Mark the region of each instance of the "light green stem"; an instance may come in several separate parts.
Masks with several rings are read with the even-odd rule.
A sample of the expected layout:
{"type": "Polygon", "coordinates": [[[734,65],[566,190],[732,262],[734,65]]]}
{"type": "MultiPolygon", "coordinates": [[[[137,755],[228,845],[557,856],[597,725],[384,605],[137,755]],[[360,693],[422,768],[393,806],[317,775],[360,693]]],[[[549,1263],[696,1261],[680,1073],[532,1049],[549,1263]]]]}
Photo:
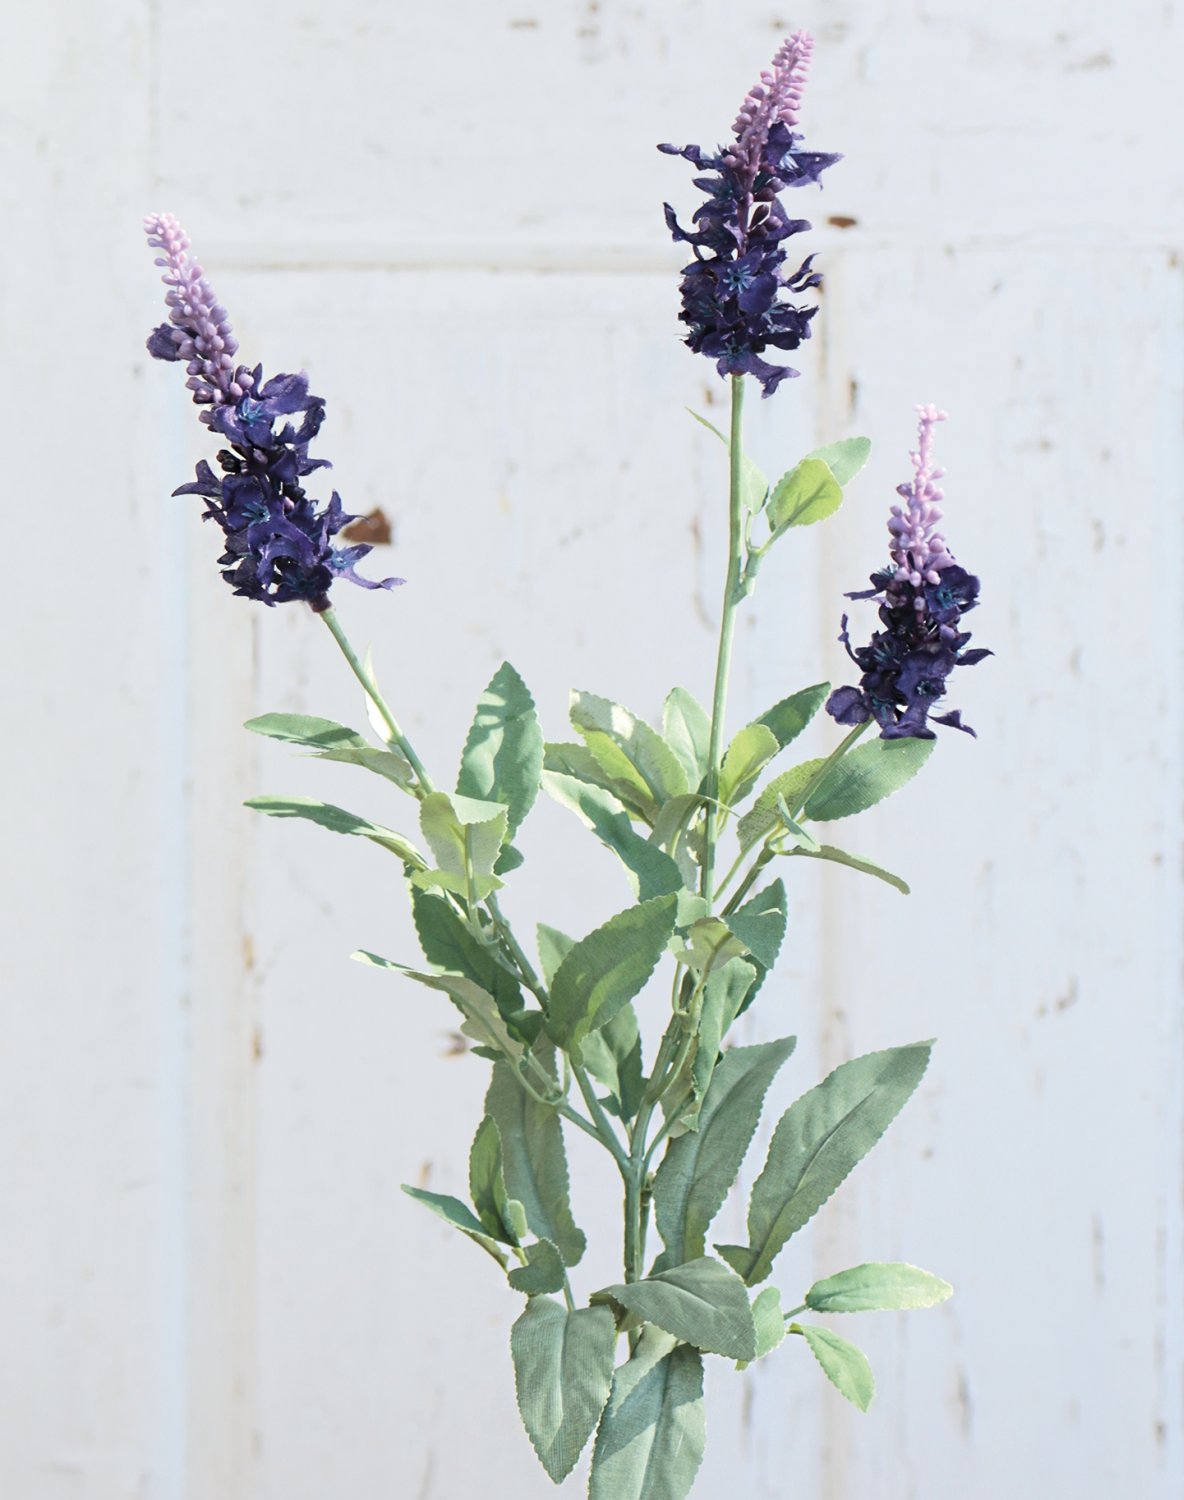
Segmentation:
{"type": "Polygon", "coordinates": [[[819,768],[790,807],[790,816],[796,819],[806,807],[814,793],[824,782],[833,768],[853,746],[873,722],[869,719],[854,727],[819,768]]]}
{"type": "Polygon", "coordinates": [[[413,768],[418,784],[416,795],[420,797],[432,793],[434,787],[415,751],[384,699],[373,677],[358,657],[347,637],[333,607],[317,612],[329,630],[350,667],[387,728],[391,742],[397,745],[413,768]]]}
{"type": "Polygon", "coordinates": [[[708,799],[705,823],[705,844],[701,883],[701,891],[710,913],[714,896],[714,868],[719,821],[718,798],[721,751],[736,609],[742,595],[740,586],[743,542],[742,498],[741,493],[743,376],[733,375],[730,379],[731,410],[729,452],[729,556],[722,608],[710,731],[706,793],[708,799]]]}

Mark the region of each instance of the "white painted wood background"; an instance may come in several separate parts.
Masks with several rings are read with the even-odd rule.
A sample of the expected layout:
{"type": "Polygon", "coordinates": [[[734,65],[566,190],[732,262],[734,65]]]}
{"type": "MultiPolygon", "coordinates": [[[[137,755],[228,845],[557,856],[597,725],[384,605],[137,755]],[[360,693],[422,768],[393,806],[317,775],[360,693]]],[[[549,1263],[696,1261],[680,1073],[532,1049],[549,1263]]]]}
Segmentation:
{"type": "MultiPolygon", "coordinates": [[[[1168,3],[802,0],[792,13],[764,0],[462,0],[432,9],[405,0],[186,5],[155,0],[4,0],[0,410],[6,434],[8,626],[3,654],[5,911],[0,1127],[0,1492],[9,1500],[448,1500],[549,1494],[514,1413],[506,1335],[519,1303],[484,1260],[397,1191],[405,1179],[456,1189],[481,1100],[483,1067],[451,1055],[447,1006],[347,962],[352,947],[413,951],[393,861],[306,827],[255,820],[239,804],[260,789],[318,795],[383,815],[383,789],[253,740],[238,728],[251,713],[283,707],[358,720],[357,698],[315,621],[230,598],[194,503],[166,498],[205,448],[175,370],[149,363],[142,340],[161,310],[139,216],[162,207],[182,216],[252,358],[309,371],[330,412],[320,445],[350,506],[391,515],[398,545],[372,561],[410,579],[398,595],[339,599],[430,766],[452,765],[477,691],[504,655],[523,671],[555,736],[573,683],[654,713],[673,681],[708,692],[722,522],[720,455],[682,411],[723,397],[709,366],[676,342],[677,249],[664,235],[660,200],[693,207],[688,170],[652,143],[715,140],[787,29],[806,25],[819,40],[805,119],[811,145],[848,154],[805,208],[828,287],[800,380],[753,413],[751,446],[772,469],[821,441],[867,431],[876,449],[841,518],[770,561],[741,631],[732,723],[844,664],[835,636],[842,595],[876,566],[918,399],[943,403],[950,542],[985,581],[975,636],[999,655],[957,685],[978,743],[947,734],[923,780],[854,828],[849,842],[912,880],[911,900],[849,874],[793,870],[792,952],[750,1021],[750,1035],[802,1034],[775,1105],[851,1054],[935,1034],[941,1041],[917,1102],[778,1268],[787,1291],[859,1259],[907,1257],[953,1279],[957,1298],[935,1312],[860,1320],[881,1393],[866,1419],[844,1406],[797,1346],[742,1376],[713,1369],[702,1493],[850,1500],[1175,1500],[1183,1488],[1180,883],[1182,336],[1181,12],[1168,3]]],[[[610,859],[557,807],[537,811],[510,912],[582,931],[624,898],[610,859]]],[[[585,1223],[617,1213],[609,1174],[577,1149],[585,1223]]],[[[580,1276],[584,1291],[615,1274],[607,1251],[580,1276]]]]}

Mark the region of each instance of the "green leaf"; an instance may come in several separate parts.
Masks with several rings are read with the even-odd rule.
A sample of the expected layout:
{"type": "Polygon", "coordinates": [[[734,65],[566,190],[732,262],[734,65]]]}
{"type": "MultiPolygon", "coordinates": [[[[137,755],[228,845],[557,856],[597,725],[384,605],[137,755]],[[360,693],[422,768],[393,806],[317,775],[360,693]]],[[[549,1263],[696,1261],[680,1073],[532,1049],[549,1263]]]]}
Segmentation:
{"type": "Polygon", "coordinates": [[[507,661],[500,666],[478,701],[475,717],[462,753],[457,792],[468,798],[504,805],[507,810],[508,833],[511,838],[529,811],[538,793],[543,757],[543,741],[533,699],[518,673],[507,661]]]}
{"type": "Polygon", "coordinates": [[[495,1054],[504,1055],[516,1062],[524,1055],[523,1040],[511,1031],[493,996],[467,977],[450,974],[434,974],[413,969],[364,950],[356,950],[350,957],[368,966],[396,971],[428,987],[448,994],[464,1018],[460,1030],[481,1046],[492,1049],[495,1054]]]}
{"type": "Polygon", "coordinates": [[[426,868],[427,862],[423,855],[402,835],[351,813],[334,805],[303,797],[282,797],[266,795],[248,799],[244,805],[272,817],[293,817],[313,822],[336,833],[361,836],[387,849],[409,865],[422,869],[426,868]]]}
{"type": "Polygon", "coordinates": [[[702,1359],[696,1350],[677,1344],[659,1329],[646,1327],[630,1360],[615,1372],[610,1399],[601,1418],[590,1473],[589,1500],[686,1500],[701,1463],[706,1437],[702,1359]]]}
{"type": "Polygon", "coordinates": [[[746,850],[764,838],[782,823],[777,804],[782,800],[792,809],[825,763],[825,758],[817,758],[799,764],[779,774],[761,791],[750,811],[741,818],[737,826],[737,836],[742,849],[746,850]]]}
{"type": "Polygon", "coordinates": [[[806,456],[812,460],[820,460],[826,463],[840,485],[846,486],[867,462],[871,447],[870,439],[862,436],[842,440],[818,449],[806,456]]]}
{"type": "Polygon", "coordinates": [[[815,849],[800,848],[792,851],[793,855],[825,860],[843,865],[875,877],[887,883],[905,895],[910,895],[910,887],[902,878],[868,860],[856,856],[829,845],[820,845],[815,849]]]}
{"type": "Polygon", "coordinates": [[[705,803],[699,793],[690,793],[671,799],[664,805],[653,826],[649,841],[665,851],[677,864],[684,884],[692,889],[699,883],[696,862],[699,857],[699,848],[695,837],[687,835],[687,829],[705,803]]]}
{"type": "Polygon", "coordinates": [[[742,1281],[719,1262],[709,1257],[698,1257],[643,1280],[613,1285],[594,1294],[592,1301],[611,1300],[645,1322],[653,1324],[698,1349],[748,1361],[755,1357],[755,1333],[749,1300],[742,1281]]]}
{"type": "Polygon", "coordinates": [[[364,749],[371,748],[369,742],[355,731],[332,720],[301,714],[268,713],[248,720],[244,725],[246,729],[259,735],[317,750],[325,750],[347,748],[364,749]]]}
{"type": "Polygon", "coordinates": [[[554,976],[562,960],[574,945],[575,940],[558,930],[540,922],[537,926],[537,944],[543,976],[548,989],[553,982],[554,976]]]}
{"type": "Polygon", "coordinates": [[[517,979],[497,961],[491,948],[479,941],[450,903],[442,897],[424,892],[412,885],[411,894],[412,914],[421,948],[427,961],[438,969],[464,975],[492,995],[502,1016],[511,1016],[523,1007],[523,995],[517,979]]]}
{"type": "Polygon", "coordinates": [[[504,1180],[502,1142],[496,1121],[487,1115],[479,1126],[470,1151],[470,1190],[477,1216],[486,1232],[495,1239],[511,1245],[519,1245],[526,1228],[522,1205],[509,1197],[504,1180]]]}
{"type": "Polygon", "coordinates": [[[622,706],[592,694],[577,691],[571,694],[570,715],[572,724],[583,737],[589,749],[609,775],[633,786],[641,799],[647,799],[652,812],[649,821],[653,822],[662,805],[672,797],[686,794],[689,789],[687,775],[679,758],[656,730],[622,706]]]}
{"type": "Polygon", "coordinates": [[[440,1194],[402,1184],[402,1191],[452,1225],[478,1244],[505,1269],[507,1263],[505,1254],[486,1232],[480,1222],[466,1205],[452,1195],[440,1194]]]}
{"type": "Polygon", "coordinates": [[[549,1298],[533,1296],[511,1332],[511,1347],[519,1408],[527,1434],[549,1478],[559,1484],[574,1467],[603,1410],[611,1391],[617,1334],[612,1314],[605,1308],[587,1308],[569,1312],[549,1298]]]}
{"type": "Polygon", "coordinates": [[[515,1078],[508,1062],[495,1062],[485,1104],[486,1115],[496,1122],[500,1135],[506,1192],[523,1204],[528,1227],[539,1239],[553,1242],[567,1265],[575,1266],[585,1252],[585,1235],[574,1223],[570,1203],[568,1168],[560,1119],[554,1107],[541,1103],[529,1095],[515,1078]]]}
{"type": "Polygon", "coordinates": [[[777,753],[780,747],[776,736],[770,727],[754,722],[738,731],[725,753],[721,768],[719,798],[726,805],[730,806],[743,799],[753,787],[760,774],[777,753]]]}
{"type": "Polygon", "coordinates": [[[705,1095],[718,1062],[723,1041],[736,1018],[746,1006],[747,998],[758,976],[758,968],[738,956],[709,975],[704,988],[704,999],[699,1021],[698,1036],[691,1073],[695,1094],[701,1098],[705,1095]]]}
{"type": "Polygon", "coordinates": [[[803,460],[776,484],[768,505],[768,520],[771,529],[775,532],[791,527],[813,524],[828,517],[836,511],[842,503],[843,491],[827,463],[814,457],[803,460]]]}
{"type": "Polygon", "coordinates": [[[551,989],[547,1028],[552,1037],[569,1051],[588,1032],[604,1025],[641,991],[659,962],[674,927],[676,904],[674,895],[664,895],[624,910],[576,944],[559,965],[551,989]]]}
{"type": "Polygon", "coordinates": [[[787,1332],[779,1289],[775,1287],[767,1287],[758,1294],[753,1303],[753,1315],[756,1331],[757,1359],[773,1351],[785,1338],[787,1332]]]}
{"type": "Polygon", "coordinates": [[[804,809],[805,816],[815,821],[828,821],[850,816],[869,808],[900,788],[915,776],[932,753],[936,741],[911,738],[887,740],[877,738],[852,749],[834,765],[820,785],[810,794],[804,809]]]}
{"type": "Polygon", "coordinates": [[[790,835],[791,849],[785,850],[785,839],[779,835],[776,840],[776,848],[778,852],[817,855],[821,846],[811,833],[794,818],[784,797],[778,797],[777,810],[782,828],[790,835]]]}
{"type": "Polygon", "coordinates": [[[507,839],[508,811],[504,805],[436,791],[424,798],[419,809],[422,832],[436,859],[439,870],[458,883],[447,886],[463,895],[470,877],[484,886],[491,882],[495,890],[500,884],[492,872],[503,844],[507,839]]]}
{"type": "Polygon", "coordinates": [[[868,1410],[875,1394],[875,1384],[870,1365],[865,1355],[854,1345],[828,1329],[795,1323],[790,1326],[789,1332],[804,1337],[827,1377],[843,1396],[864,1412],[868,1410]]]}
{"type": "Polygon", "coordinates": [[[315,756],[318,760],[339,762],[357,765],[376,773],[406,790],[410,790],[416,781],[409,761],[395,745],[383,750],[367,746],[360,748],[347,746],[320,752],[315,756]]]}
{"type": "MultiPolygon", "coordinates": [[[[745,508],[753,514],[758,513],[765,501],[769,488],[768,482],[761,470],[747,455],[741,452],[741,501],[745,508]]],[[[730,454],[730,439],[709,421],[688,408],[693,418],[721,441],[730,454]]]]}
{"type": "Polygon", "coordinates": [[[808,1221],[877,1142],[918,1085],[929,1061],[931,1041],[868,1054],[842,1065],[788,1108],[774,1131],[764,1169],[753,1186],[748,1215],[749,1247],[716,1247],[723,1258],[752,1286],[769,1276],[774,1258],[793,1234],[808,1221]]]}
{"type": "Polygon", "coordinates": [[[698,790],[707,772],[710,736],[710,720],[705,710],[695,697],[682,687],[674,687],[665,701],[663,717],[663,736],[682,763],[687,775],[689,788],[698,790]]]}
{"type": "Polygon", "coordinates": [[[640,1106],[643,1090],[642,1050],[636,1013],[632,1005],[628,1003],[603,1027],[584,1036],[580,1044],[584,1067],[609,1091],[608,1107],[623,1120],[632,1119],[640,1106]]]}
{"type": "Polygon", "coordinates": [[[774,966],[784,939],[787,923],[787,897],[783,882],[777,878],[727,918],[728,925],[762,967],[768,970],[774,966]]]}
{"type": "Polygon", "coordinates": [[[738,1174],[758,1124],[764,1099],[773,1077],[795,1047],[794,1037],[753,1046],[733,1048],[725,1053],[715,1069],[700,1112],[698,1129],[670,1143],[652,1184],[656,1226],[674,1261],[702,1257],[708,1230],[738,1174]]]}
{"type": "Polygon", "coordinates": [[[508,1275],[509,1284],[516,1290],[533,1297],[548,1293],[562,1291],[564,1284],[564,1265],[558,1249],[551,1241],[545,1239],[526,1247],[525,1252],[527,1264],[511,1270],[508,1275]]]}
{"type": "Polygon", "coordinates": [[[948,1299],[953,1293],[953,1287],[941,1278],[908,1263],[868,1263],[837,1273],[814,1284],[806,1294],[804,1301],[813,1311],[825,1313],[912,1309],[930,1307],[948,1299]]]}
{"type": "Polygon", "coordinates": [[[318,758],[362,765],[406,789],[413,785],[414,775],[405,755],[395,747],[383,750],[375,748],[360,734],[331,720],[297,714],[269,713],[247,721],[244,727],[255,733],[318,751],[318,758]]]}
{"type": "Polygon", "coordinates": [[[784,749],[796,738],[814,717],[830,692],[830,683],[825,682],[802,690],[780,701],[759,718],[756,722],[770,729],[777,738],[779,748],[784,749]]]}
{"type": "Polygon", "coordinates": [[[610,793],[622,806],[630,817],[653,823],[655,807],[644,781],[622,752],[602,735],[607,752],[599,759],[587,745],[565,742],[547,742],[544,752],[544,771],[570,776],[589,786],[601,788],[610,793]],[[606,768],[606,762],[612,765],[612,771],[606,768]]]}
{"type": "Polygon", "coordinates": [[[637,833],[620,803],[609,793],[597,787],[587,785],[572,777],[544,770],[542,784],[554,799],[576,813],[604,845],[617,855],[626,868],[632,888],[641,901],[683,889],[683,880],[678,866],[670,856],[637,833]]]}

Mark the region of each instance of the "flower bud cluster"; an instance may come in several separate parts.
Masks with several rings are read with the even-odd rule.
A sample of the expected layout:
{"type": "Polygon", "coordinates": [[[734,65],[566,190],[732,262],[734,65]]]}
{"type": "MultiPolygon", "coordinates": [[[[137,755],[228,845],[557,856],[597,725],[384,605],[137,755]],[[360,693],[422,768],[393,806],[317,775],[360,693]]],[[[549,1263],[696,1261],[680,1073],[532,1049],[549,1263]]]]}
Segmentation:
{"type": "Polygon", "coordinates": [[[691,244],[696,259],[683,269],[681,321],[690,329],[685,341],[692,350],[714,359],[720,375],[753,374],[768,397],[783,379],[799,372],[760,358],[767,346],[792,351],[808,338],[816,307],[799,307],[785,298],[822,284],[809,258],[789,272],[783,241],[811,227],[807,221],[789,218],[777,196],[786,189],[820,181],[821,173],[840,158],[836,155],[801,151],[795,130],[813,46],[812,39],[801,31],[788,38],[759,82],[748,94],[734,123],[735,141],[712,154],[693,144],[680,148],[664,143],[659,150],[688,159],[701,173],[693,182],[708,198],[693,216],[693,229],[683,229],[669,203],[663,207],[673,239],[691,244]]]}
{"type": "Polygon", "coordinates": [[[881,738],[934,738],[931,721],[973,733],[956,710],[938,716],[931,711],[945,694],[947,680],[954,667],[973,665],[992,653],[982,648],[966,649],[972,636],[960,630],[961,618],[978,604],[979,580],[956,563],[935,527],[942,515],[938,482],[945,471],[932,465],[933,427],[946,416],[932,406],[920,406],[919,447],[912,454],[914,480],[897,488],[907,505],[892,505],[888,525],[892,565],[871,576],[872,589],[846,595],[853,599],[877,599],[882,627],[865,647],[851,648],[846,614],[842,617],[840,640],[861,672],[860,687],[840,686],[830,695],[825,708],[840,723],[854,725],[873,720],[880,726],[881,738]]]}
{"type": "Polygon", "coordinates": [[[325,401],[310,394],[305,374],[280,374],[264,382],[261,365],[250,370],[233,362],[237,347],[225,309],[220,306],[200,267],[187,259],[188,239],[172,215],[156,215],[144,220],[150,246],[161,249],[171,324],[161,324],[146,340],[150,355],[169,362],[186,361],[193,401],[206,407],[199,418],[230,443],[217,455],[220,477],[204,459],[197,465],[196,480],[177,489],[174,494],[198,494],[208,502],[203,518],[216,521],[225,535],[225,550],[217,561],[234,593],[272,605],[301,599],[317,610],[329,608],[328,591],[334,580],[341,577],[367,588],[390,588],[404,581],[395,577],[376,582],[358,576],[354,565],[373,549],[365,544],[336,548],[332,539],[356,517],[346,513],[336,491],[323,509],[304,492],[299,480],[328,462],[309,458],[307,449],[324,421],[325,401]]]}

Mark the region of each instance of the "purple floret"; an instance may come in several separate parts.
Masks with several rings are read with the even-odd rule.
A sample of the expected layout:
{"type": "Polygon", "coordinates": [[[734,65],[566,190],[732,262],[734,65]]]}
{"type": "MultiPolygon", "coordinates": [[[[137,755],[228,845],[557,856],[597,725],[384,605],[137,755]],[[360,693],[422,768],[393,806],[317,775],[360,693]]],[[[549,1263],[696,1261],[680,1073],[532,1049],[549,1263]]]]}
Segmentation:
{"type": "Polygon", "coordinates": [[[961,722],[960,711],[934,714],[954,667],[973,665],[993,653],[983,648],[965,649],[972,636],[960,630],[961,618],[978,603],[979,580],[956,563],[935,527],[942,515],[938,482],[944,471],[932,465],[933,428],[946,415],[932,406],[921,406],[918,449],[911,454],[915,478],[897,489],[907,505],[893,505],[889,521],[891,566],[871,576],[872,589],[847,594],[849,599],[878,599],[881,630],[874,632],[867,646],[851,648],[847,616],[843,616],[839,639],[861,672],[860,687],[844,686],[832,691],[825,708],[838,723],[853,726],[875,720],[883,738],[935,738],[929,723],[938,723],[974,735],[974,730],[961,722]]]}
{"type": "Polygon", "coordinates": [[[660,151],[684,157],[700,172],[693,182],[708,198],[693,216],[692,229],[683,229],[669,203],[663,207],[673,239],[690,244],[696,259],[683,269],[681,321],[690,329],[685,341],[692,350],[714,359],[720,375],[753,374],[768,397],[782,380],[799,372],[760,358],[766,347],[794,350],[808,337],[816,307],[800,308],[784,298],[822,284],[810,258],[788,273],[783,241],[811,227],[807,221],[789,218],[777,196],[784,190],[819,180],[822,171],[841,158],[834,154],[800,152],[794,130],[813,47],[812,38],[800,31],[786,40],[768,71],[748,94],[734,124],[735,142],[713,154],[695,146],[660,145],[660,151]]]}
{"type": "Polygon", "coordinates": [[[358,517],[346,513],[336,491],[323,509],[307,496],[299,481],[328,462],[308,457],[308,447],[324,421],[325,401],[309,392],[305,374],[279,374],[264,382],[261,366],[251,370],[233,363],[237,348],[225,310],[220,307],[200,267],[187,259],[188,240],[172,215],[156,215],[145,220],[150,245],[163,251],[156,264],[164,266],[171,321],[153,330],[146,345],[154,359],[186,362],[194,401],[203,406],[201,420],[231,445],[217,454],[220,476],[203,460],[197,465],[196,480],[178,488],[173,494],[198,494],[208,502],[203,518],[216,521],[225,535],[225,550],[217,562],[235,593],[272,605],[301,599],[318,612],[329,608],[328,590],[338,577],[369,589],[395,587],[402,579],[367,580],[356,573],[354,565],[373,549],[366,543],[337,548],[332,539],[358,517]]]}

